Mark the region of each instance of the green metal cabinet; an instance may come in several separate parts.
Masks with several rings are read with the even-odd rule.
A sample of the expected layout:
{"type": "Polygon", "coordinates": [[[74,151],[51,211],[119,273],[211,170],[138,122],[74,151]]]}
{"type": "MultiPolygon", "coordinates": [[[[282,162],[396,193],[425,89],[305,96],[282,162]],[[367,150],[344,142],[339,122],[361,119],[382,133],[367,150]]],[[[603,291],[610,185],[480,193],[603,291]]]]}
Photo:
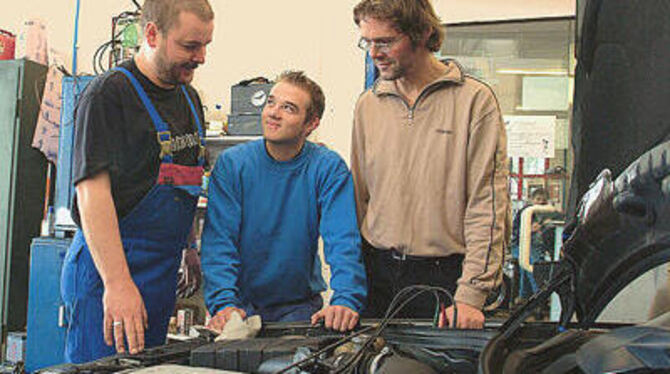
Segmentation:
{"type": "Polygon", "coordinates": [[[1,336],[3,343],[8,331],[25,330],[28,294],[28,264],[31,239],[39,235],[42,216],[47,162],[42,153],[31,147],[32,140],[38,116],[40,102],[45,82],[47,67],[27,60],[0,60],[0,306],[1,336]]]}

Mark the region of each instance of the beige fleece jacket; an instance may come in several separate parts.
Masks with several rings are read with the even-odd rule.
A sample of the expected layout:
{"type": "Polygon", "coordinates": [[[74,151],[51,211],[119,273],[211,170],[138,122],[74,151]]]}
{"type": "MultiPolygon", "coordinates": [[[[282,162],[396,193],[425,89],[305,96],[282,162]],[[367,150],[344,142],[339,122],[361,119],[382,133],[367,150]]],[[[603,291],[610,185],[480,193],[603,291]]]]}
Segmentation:
{"type": "Polygon", "coordinates": [[[358,217],[362,235],[376,248],[391,249],[414,256],[446,256],[458,253],[465,255],[462,275],[458,282],[455,300],[481,308],[489,291],[500,281],[509,207],[508,178],[509,174],[505,130],[499,107],[493,92],[487,85],[464,74],[456,62],[450,60],[446,73],[423,90],[411,108],[399,93],[394,81],[378,80],[372,88],[361,95],[355,108],[351,162],[355,187],[358,217]]]}

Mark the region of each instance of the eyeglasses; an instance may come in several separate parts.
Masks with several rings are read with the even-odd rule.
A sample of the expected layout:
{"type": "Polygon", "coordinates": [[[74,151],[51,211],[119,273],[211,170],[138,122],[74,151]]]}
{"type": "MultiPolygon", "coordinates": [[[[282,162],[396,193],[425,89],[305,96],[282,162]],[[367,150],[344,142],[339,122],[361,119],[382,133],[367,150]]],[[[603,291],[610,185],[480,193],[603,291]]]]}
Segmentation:
{"type": "Polygon", "coordinates": [[[368,52],[374,47],[380,52],[385,53],[389,52],[393,45],[403,38],[404,35],[394,37],[386,38],[381,38],[372,40],[363,38],[359,38],[358,47],[362,50],[368,52]]]}

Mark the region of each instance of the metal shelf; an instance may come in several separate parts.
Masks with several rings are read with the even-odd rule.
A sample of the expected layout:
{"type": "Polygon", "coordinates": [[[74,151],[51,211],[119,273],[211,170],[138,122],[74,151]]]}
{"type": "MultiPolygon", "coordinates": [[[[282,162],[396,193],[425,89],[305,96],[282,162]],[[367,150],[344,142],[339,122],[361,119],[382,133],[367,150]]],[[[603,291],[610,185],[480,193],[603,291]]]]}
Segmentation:
{"type": "Polygon", "coordinates": [[[249,141],[256,140],[263,137],[260,135],[249,136],[229,135],[221,135],[223,136],[209,137],[205,137],[206,144],[215,143],[225,144],[228,145],[228,144],[232,145],[242,143],[249,141]]]}

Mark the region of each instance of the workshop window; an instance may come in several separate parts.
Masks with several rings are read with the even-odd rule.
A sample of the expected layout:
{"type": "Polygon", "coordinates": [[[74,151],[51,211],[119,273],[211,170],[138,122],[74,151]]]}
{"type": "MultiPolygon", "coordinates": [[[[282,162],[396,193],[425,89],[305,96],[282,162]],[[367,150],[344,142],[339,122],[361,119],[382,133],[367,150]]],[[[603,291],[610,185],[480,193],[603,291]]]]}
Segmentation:
{"type": "Polygon", "coordinates": [[[463,67],[467,73],[488,83],[496,93],[507,126],[511,173],[510,189],[514,208],[518,209],[533,189],[542,186],[548,190],[553,204],[564,209],[567,199],[570,175],[572,171],[569,144],[569,120],[572,109],[572,100],[575,60],[574,56],[575,24],[574,17],[481,23],[452,24],[446,25],[447,33],[439,58],[455,58],[463,67]]]}

